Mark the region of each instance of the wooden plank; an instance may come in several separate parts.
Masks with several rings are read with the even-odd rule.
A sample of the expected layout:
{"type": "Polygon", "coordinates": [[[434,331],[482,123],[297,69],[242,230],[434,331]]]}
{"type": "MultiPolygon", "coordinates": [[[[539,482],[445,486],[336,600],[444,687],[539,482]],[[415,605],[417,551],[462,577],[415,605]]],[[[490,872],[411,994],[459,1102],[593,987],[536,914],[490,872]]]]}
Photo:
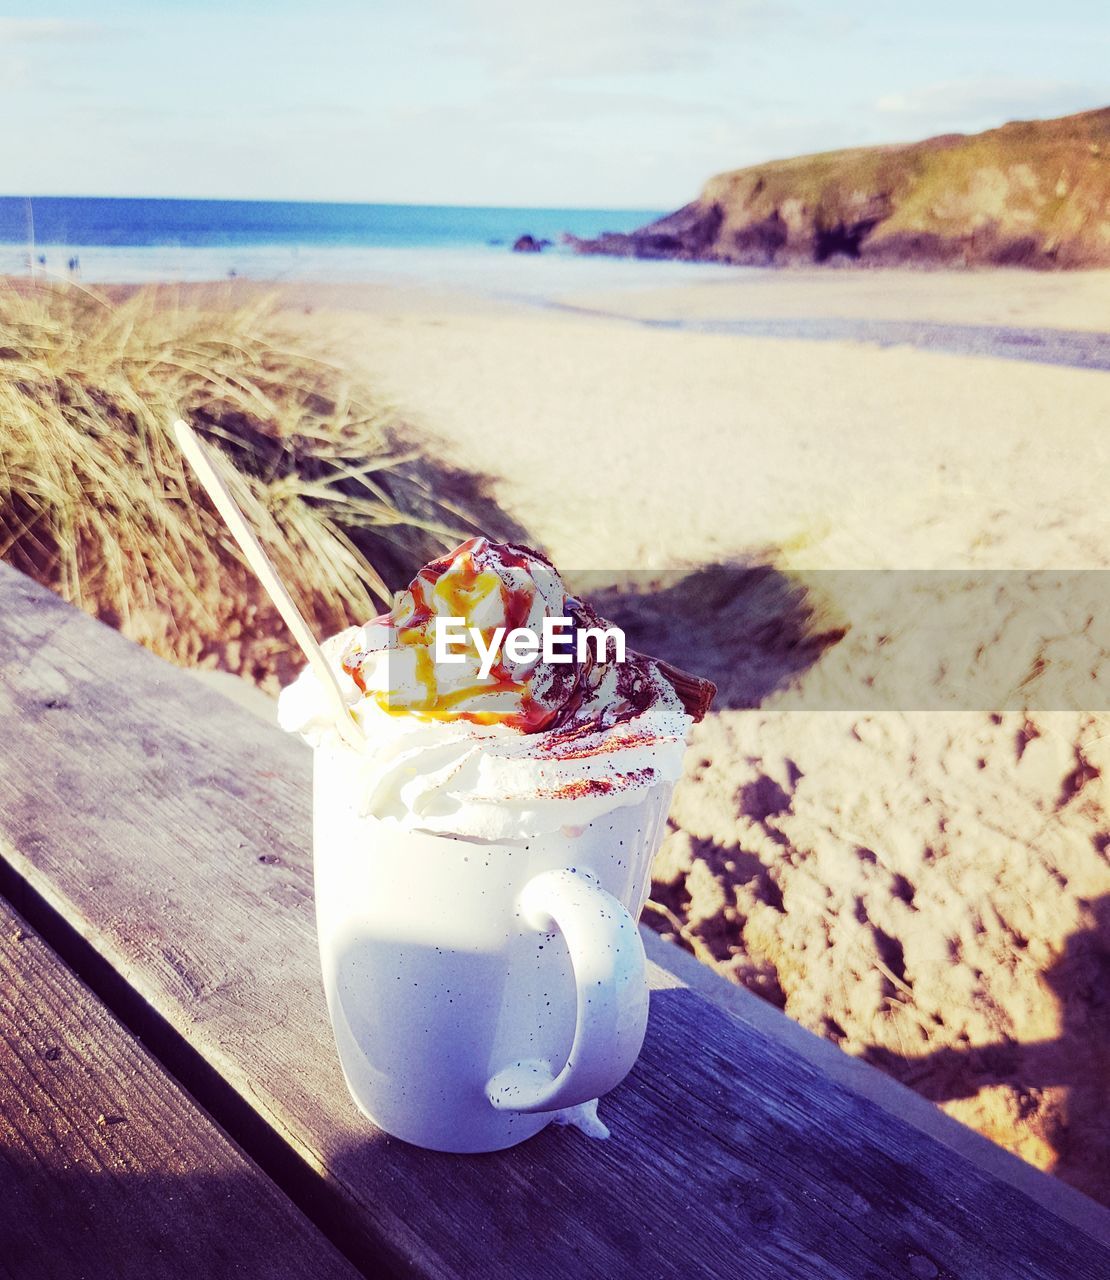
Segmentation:
{"type": "MultiPolygon", "coordinates": [[[[556,1128],[505,1154],[457,1158],[412,1149],[369,1128],[349,1101],[333,1054],[317,971],[311,900],[308,759],[304,749],[13,573],[0,569],[0,849],[14,870],[51,903],[172,1027],[181,1033],[276,1133],[323,1175],[320,1187],[354,1257],[386,1249],[394,1272],[437,1277],[698,1277],[839,1280],[851,1277],[1092,1278],[1110,1274],[1110,1248],[821,1071],[809,1060],[684,989],[656,991],[646,1047],[635,1072],[602,1108],[615,1136],[602,1144],[556,1128]]],[[[1107,1217],[1092,1204],[1090,1231],[1099,1232],[1107,1217]]]]}
{"type": "Polygon", "coordinates": [[[873,1102],[886,1113],[932,1137],[978,1167],[989,1176],[1029,1196],[1065,1222],[1110,1243],[1110,1211],[1059,1178],[1051,1177],[957,1120],[902,1083],[839,1049],[833,1042],[815,1035],[745,988],[728,981],[686,951],[643,924],[640,930],[648,958],[656,964],[655,982],[659,986],[687,987],[727,1013],[749,1033],[756,1031],[778,1042],[788,1054],[805,1059],[825,1078],[873,1102]]]}
{"type": "Polygon", "coordinates": [[[0,1275],[17,1280],[72,1280],[83,1275],[117,1280],[224,1275],[325,1280],[357,1277],[357,1273],[264,1174],[241,1153],[10,908],[0,900],[0,1275]]]}

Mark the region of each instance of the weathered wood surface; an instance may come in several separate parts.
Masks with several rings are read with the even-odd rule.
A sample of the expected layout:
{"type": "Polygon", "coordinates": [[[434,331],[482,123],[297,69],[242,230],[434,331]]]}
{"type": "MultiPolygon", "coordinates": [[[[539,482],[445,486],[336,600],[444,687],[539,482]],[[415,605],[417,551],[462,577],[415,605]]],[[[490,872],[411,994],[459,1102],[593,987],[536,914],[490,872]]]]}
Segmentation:
{"type": "Polygon", "coordinates": [[[645,1052],[631,1076],[602,1106],[614,1137],[593,1143],[571,1130],[551,1129],[509,1153],[458,1158],[417,1150],[379,1134],[361,1120],[347,1096],[331,1046],[315,955],[309,852],[309,760],[301,747],[0,565],[0,853],[311,1167],[320,1171],[319,1202],[352,1255],[402,1274],[442,1277],[719,1277],[723,1280],[842,1280],[859,1277],[1080,1278],[1110,1276],[1104,1211],[1091,1204],[1090,1235],[814,1067],[808,1060],[686,990],[656,990],[645,1052]]]}
{"type": "Polygon", "coordinates": [[[0,1275],[14,1280],[149,1279],[161,1276],[226,1276],[298,1280],[338,1280],[358,1274],[259,1169],[242,1155],[14,912],[0,900],[0,1275]]]}

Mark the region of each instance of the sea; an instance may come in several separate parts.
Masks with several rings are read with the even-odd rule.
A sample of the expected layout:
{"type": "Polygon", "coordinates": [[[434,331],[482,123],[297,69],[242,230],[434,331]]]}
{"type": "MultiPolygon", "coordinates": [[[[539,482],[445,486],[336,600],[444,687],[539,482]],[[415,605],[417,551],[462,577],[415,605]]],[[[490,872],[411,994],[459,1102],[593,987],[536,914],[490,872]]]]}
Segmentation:
{"type": "Polygon", "coordinates": [[[505,296],[544,297],[586,289],[684,282],[737,273],[734,267],[579,255],[561,241],[564,232],[587,238],[605,231],[630,231],[663,215],[661,210],[525,208],[463,206],[137,198],[0,196],[0,273],[96,283],[125,283],[211,281],[237,277],[263,281],[375,282],[465,289],[505,296]],[[542,253],[513,253],[513,242],[523,234],[552,242],[542,253]]]}

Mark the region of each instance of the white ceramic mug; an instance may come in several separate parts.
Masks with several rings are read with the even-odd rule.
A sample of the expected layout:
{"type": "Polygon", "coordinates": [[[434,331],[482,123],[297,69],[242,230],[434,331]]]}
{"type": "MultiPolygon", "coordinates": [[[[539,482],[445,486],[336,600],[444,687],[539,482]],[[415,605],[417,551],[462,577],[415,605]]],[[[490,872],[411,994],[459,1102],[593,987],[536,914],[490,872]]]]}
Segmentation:
{"type": "Polygon", "coordinates": [[[327,1002],[343,1072],[355,1103],[381,1130],[415,1145],[454,1153],[505,1149],[539,1132],[559,1110],[593,1100],[623,1080],[639,1054],[646,1028],[648,997],[643,948],[635,923],[644,904],[673,789],[670,783],[655,784],[639,802],[615,808],[592,822],[517,842],[491,842],[413,832],[357,813],[357,753],[335,742],[316,751],[314,797],[315,876],[318,932],[327,1002]]]}

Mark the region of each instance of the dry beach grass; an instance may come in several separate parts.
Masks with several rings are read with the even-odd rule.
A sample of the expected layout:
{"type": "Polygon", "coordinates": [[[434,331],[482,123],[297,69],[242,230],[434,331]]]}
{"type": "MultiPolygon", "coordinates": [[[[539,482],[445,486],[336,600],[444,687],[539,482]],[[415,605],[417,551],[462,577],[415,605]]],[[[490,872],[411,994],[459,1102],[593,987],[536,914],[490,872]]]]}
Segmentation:
{"type": "Polygon", "coordinates": [[[350,617],[377,613],[411,565],[455,541],[466,520],[434,495],[420,467],[421,451],[399,440],[398,424],[376,400],[307,341],[290,344],[266,295],[215,309],[155,292],[137,292],[119,302],[89,289],[13,286],[0,289],[0,556],[162,655],[190,665],[217,665],[273,687],[298,662],[235,547],[179,455],[168,425],[183,415],[223,452],[238,477],[239,498],[321,632],[334,631],[350,617]]]}

